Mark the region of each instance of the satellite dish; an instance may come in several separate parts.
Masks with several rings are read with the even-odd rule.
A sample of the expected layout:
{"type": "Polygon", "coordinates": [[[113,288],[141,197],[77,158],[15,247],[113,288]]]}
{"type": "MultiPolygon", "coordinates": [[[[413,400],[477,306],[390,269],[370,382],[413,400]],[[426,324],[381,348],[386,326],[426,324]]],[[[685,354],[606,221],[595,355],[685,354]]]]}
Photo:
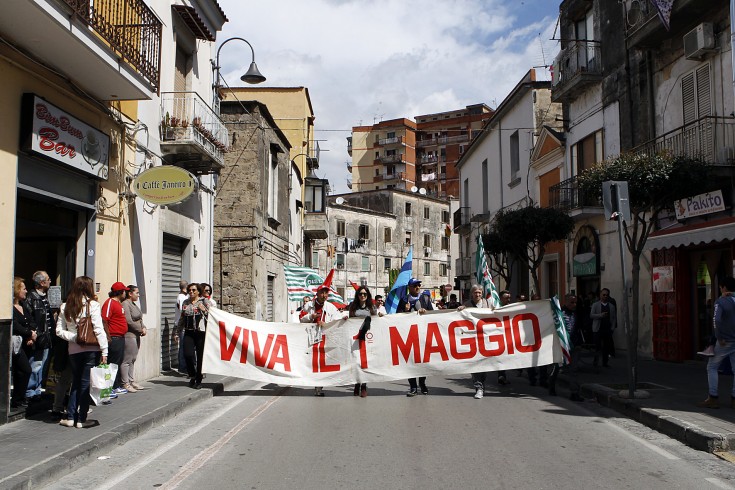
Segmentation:
{"type": "Polygon", "coordinates": [[[425,188],[421,188],[417,191],[422,195],[426,195],[427,192],[425,188]]]}
{"type": "Polygon", "coordinates": [[[344,198],[340,197],[337,197],[335,201],[337,205],[341,205],[345,202],[344,198]]]}
{"type": "Polygon", "coordinates": [[[419,189],[415,186],[412,186],[410,190],[412,193],[416,193],[418,190],[419,189]]]}

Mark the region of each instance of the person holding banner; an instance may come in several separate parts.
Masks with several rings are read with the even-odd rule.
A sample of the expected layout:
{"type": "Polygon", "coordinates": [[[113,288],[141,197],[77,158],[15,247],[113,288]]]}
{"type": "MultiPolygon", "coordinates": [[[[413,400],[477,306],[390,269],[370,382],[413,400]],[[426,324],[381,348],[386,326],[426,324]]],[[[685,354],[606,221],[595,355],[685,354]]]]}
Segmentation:
{"type": "MultiPolygon", "coordinates": [[[[320,327],[324,324],[346,317],[346,315],[342,314],[333,304],[327,301],[331,287],[331,279],[332,275],[330,274],[322,285],[318,289],[314,301],[304,305],[300,314],[300,323],[315,323],[320,327]]],[[[325,396],[322,387],[315,387],[314,396],[321,397],[325,396]]]]}
{"type": "MultiPolygon", "coordinates": [[[[420,293],[421,281],[415,278],[411,278],[408,282],[407,289],[407,296],[401,299],[398,305],[398,311],[404,311],[406,312],[415,311],[421,314],[434,309],[429,295],[420,293]]],[[[419,377],[417,387],[417,378],[408,379],[410,387],[407,397],[412,397],[418,395],[418,387],[423,395],[428,395],[429,391],[425,383],[426,377],[419,377]]]]}
{"type": "Polygon", "coordinates": [[[189,298],[183,303],[175,340],[178,341],[181,330],[185,332],[183,344],[187,370],[190,377],[189,386],[196,389],[200,389],[203,377],[202,372],[202,364],[206,331],[206,323],[205,316],[208,312],[208,304],[206,299],[201,296],[203,288],[200,284],[193,283],[188,285],[187,290],[189,298]]]}
{"type": "MultiPolygon", "coordinates": [[[[470,299],[456,309],[460,311],[466,308],[492,308],[487,298],[483,298],[483,287],[478,284],[473,284],[470,290],[470,299]]],[[[475,392],[474,399],[482,399],[484,395],[484,384],[487,376],[487,372],[471,373],[475,392]]]]}
{"type": "MultiPolygon", "coordinates": [[[[360,330],[358,337],[358,342],[365,342],[365,334],[370,327],[370,317],[376,315],[377,311],[368,288],[361,286],[357,289],[355,297],[349,307],[349,317],[366,318],[360,330]]],[[[354,396],[367,397],[367,392],[366,383],[355,383],[353,392],[354,396]]]]}

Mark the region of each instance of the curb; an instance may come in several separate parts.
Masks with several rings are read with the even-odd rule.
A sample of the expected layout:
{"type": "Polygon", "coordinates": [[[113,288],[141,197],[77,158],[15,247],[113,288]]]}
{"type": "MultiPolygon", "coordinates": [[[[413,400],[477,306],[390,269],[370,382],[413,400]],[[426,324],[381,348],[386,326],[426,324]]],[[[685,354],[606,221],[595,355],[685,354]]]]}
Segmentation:
{"type": "MultiPolygon", "coordinates": [[[[635,400],[618,397],[618,391],[595,383],[585,383],[580,386],[581,395],[590,398],[594,398],[599,404],[613,409],[621,414],[663,434],[679,441],[695,449],[711,453],[718,451],[728,451],[735,448],[735,434],[729,433],[717,433],[711,432],[659,410],[640,406],[635,400]]],[[[558,380],[559,384],[569,387],[569,380],[566,375],[560,374],[558,380]]]]}
{"type": "Polygon", "coordinates": [[[2,482],[3,488],[14,490],[28,490],[49,484],[60,476],[64,476],[73,471],[94,457],[111,447],[121,445],[139,436],[150,429],[158,426],[171,419],[202,401],[222,394],[226,388],[242,380],[232,377],[226,377],[217,382],[205,384],[203,389],[192,392],[190,396],[167,404],[99,435],[88,441],[63,451],[47,461],[40,464],[2,482]]]}

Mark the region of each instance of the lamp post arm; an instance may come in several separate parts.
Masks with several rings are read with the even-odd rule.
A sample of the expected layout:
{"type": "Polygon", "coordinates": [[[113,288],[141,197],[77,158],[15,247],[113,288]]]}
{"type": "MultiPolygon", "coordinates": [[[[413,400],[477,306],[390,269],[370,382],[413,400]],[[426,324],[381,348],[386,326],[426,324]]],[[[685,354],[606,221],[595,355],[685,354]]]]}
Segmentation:
{"type": "Polygon", "coordinates": [[[233,40],[240,40],[246,43],[250,47],[252,56],[252,60],[254,63],[254,50],[252,46],[246,39],[239,37],[232,37],[223,42],[218,49],[216,55],[216,69],[219,73],[220,66],[219,61],[220,52],[224,45],[233,40]]]}

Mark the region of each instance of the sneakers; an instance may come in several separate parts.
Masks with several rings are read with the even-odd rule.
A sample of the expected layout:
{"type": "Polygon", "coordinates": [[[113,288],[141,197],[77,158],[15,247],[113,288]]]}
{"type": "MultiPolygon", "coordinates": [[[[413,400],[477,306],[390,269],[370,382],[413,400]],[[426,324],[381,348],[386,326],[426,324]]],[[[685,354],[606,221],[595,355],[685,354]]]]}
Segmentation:
{"type": "Polygon", "coordinates": [[[418,390],[414,388],[413,388],[409,390],[409,392],[405,395],[408,397],[413,397],[417,395],[418,395],[418,390]]]}
{"type": "Polygon", "coordinates": [[[110,393],[109,397],[110,399],[114,399],[118,398],[118,394],[114,392],[114,390],[110,393]]]}
{"type": "Polygon", "coordinates": [[[474,397],[476,399],[482,399],[484,395],[484,391],[483,388],[477,388],[474,397]]]}
{"type": "Polygon", "coordinates": [[[99,424],[96,420],[88,420],[84,422],[77,422],[75,427],[79,429],[92,427],[99,424]]]}
{"type": "Polygon", "coordinates": [[[710,396],[707,396],[709,397],[702,402],[698,403],[698,406],[703,408],[718,409],[719,407],[719,402],[717,398],[714,398],[710,396]]]}
{"type": "Polygon", "coordinates": [[[128,393],[128,390],[123,387],[117,387],[119,388],[114,388],[112,391],[113,394],[118,394],[116,395],[124,394],[128,393]]]}
{"type": "Polygon", "coordinates": [[[714,355],[714,345],[710,345],[702,351],[697,352],[697,354],[702,356],[709,357],[713,357],[714,355]]]}
{"type": "MultiPolygon", "coordinates": [[[[315,387],[314,396],[320,397],[324,397],[325,395],[325,393],[323,391],[322,387],[315,387]]],[[[199,385],[201,386],[201,382],[199,385]]]]}
{"type": "Polygon", "coordinates": [[[126,384],[125,386],[124,384],[122,389],[126,390],[129,393],[134,393],[138,391],[138,390],[131,385],[130,384],[126,384]]]}
{"type": "Polygon", "coordinates": [[[429,393],[429,391],[427,387],[425,386],[421,386],[420,388],[421,394],[426,395],[430,394],[429,393]]]}
{"type": "Polygon", "coordinates": [[[59,423],[59,425],[71,428],[75,426],[74,420],[70,419],[61,419],[59,423]]]}
{"type": "Polygon", "coordinates": [[[129,384],[138,391],[145,390],[146,388],[134,382],[133,382],[129,384]]]}

